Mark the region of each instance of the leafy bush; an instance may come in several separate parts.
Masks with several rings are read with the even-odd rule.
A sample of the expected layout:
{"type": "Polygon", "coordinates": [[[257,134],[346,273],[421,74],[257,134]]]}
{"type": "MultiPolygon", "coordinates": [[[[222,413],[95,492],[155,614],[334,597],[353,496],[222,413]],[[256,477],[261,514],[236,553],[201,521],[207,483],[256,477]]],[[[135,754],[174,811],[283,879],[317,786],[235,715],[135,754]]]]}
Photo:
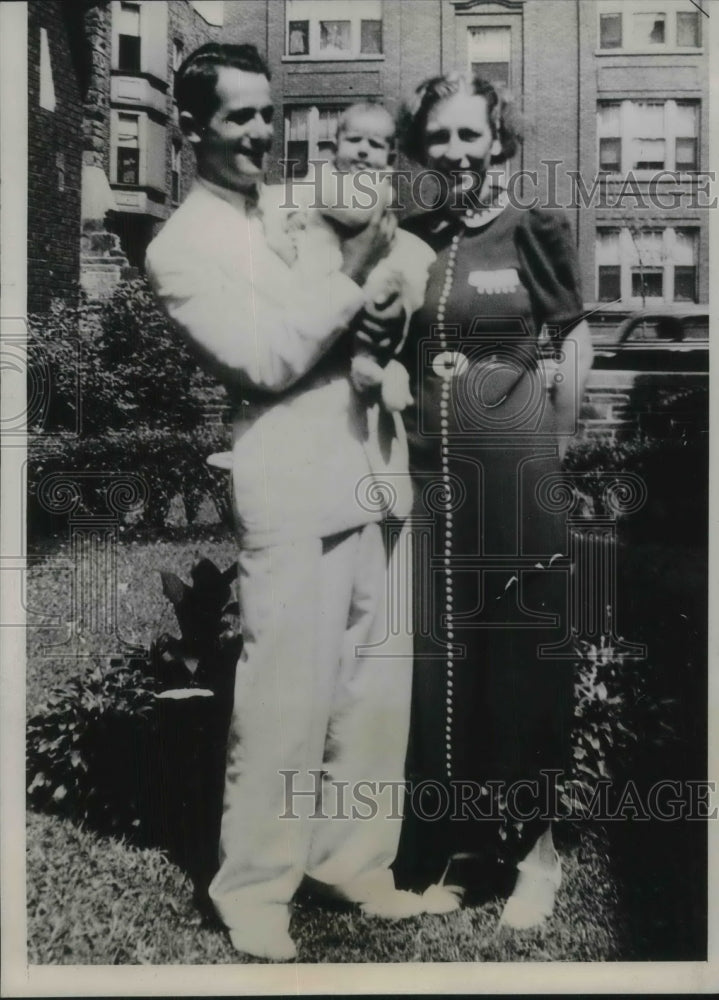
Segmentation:
{"type": "Polygon", "coordinates": [[[224,394],[216,381],[203,373],[143,279],[121,284],[110,299],[92,306],[81,300],[79,306],[56,305],[47,313],[29,317],[29,360],[38,372],[50,406],[36,408],[29,429],[34,432],[78,431],[90,436],[145,426],[180,430],[200,426],[207,420],[207,412],[224,406],[224,394]]]}
{"type": "Polygon", "coordinates": [[[130,829],[139,823],[139,805],[137,795],[129,795],[126,782],[112,788],[105,787],[98,779],[98,749],[105,745],[114,723],[121,718],[149,719],[152,714],[155,694],[158,689],[157,679],[147,670],[147,660],[141,655],[127,659],[115,658],[108,667],[96,666],[85,676],[72,679],[50,693],[45,703],[27,725],[27,762],[29,799],[35,806],[90,821],[104,829],[130,829]]]}
{"type": "MultiPolygon", "coordinates": [[[[638,432],[631,438],[616,443],[584,441],[578,443],[567,453],[564,468],[570,481],[574,480],[577,489],[586,503],[589,516],[617,516],[606,508],[603,498],[608,473],[631,472],[641,479],[646,490],[646,503],[635,513],[619,516],[623,538],[628,541],[667,540],[689,544],[705,544],[708,527],[708,484],[709,470],[708,437],[705,433],[687,431],[687,425],[679,421],[672,424],[675,432],[662,437],[645,435],[638,432]]],[[[674,422],[675,416],[666,419],[674,422]]]]}
{"type": "Polygon", "coordinates": [[[173,497],[181,496],[188,522],[194,520],[205,497],[212,502],[221,521],[231,527],[232,521],[229,478],[227,472],[208,466],[206,460],[209,454],[227,448],[227,433],[221,425],[210,425],[186,431],[138,426],[132,430],[91,438],[66,435],[50,438],[39,438],[30,443],[28,467],[28,525],[32,541],[67,525],[67,514],[54,514],[43,494],[42,483],[55,473],[70,481],[75,473],[91,472],[99,475],[87,481],[77,480],[81,487],[81,512],[106,516],[109,512],[106,500],[112,474],[126,472],[140,477],[144,484],[146,496],[142,510],[142,521],[156,529],[165,525],[173,497]]]}
{"type": "Polygon", "coordinates": [[[236,565],[223,572],[207,559],[193,566],[191,587],[171,573],[162,573],[163,587],[176,610],[181,633],[180,639],[164,634],[146,651],[115,658],[108,666],[97,665],[84,676],[73,679],[54,690],[27,725],[28,797],[33,806],[84,820],[104,832],[123,832],[144,843],[163,845],[197,879],[205,879],[215,863],[214,849],[219,833],[226,739],[231,711],[235,666],[243,643],[237,628],[238,605],[230,599],[236,565]]]}
{"type": "Polygon", "coordinates": [[[598,645],[585,642],[578,644],[582,655],[575,669],[575,699],[571,783],[585,794],[580,798],[564,799],[572,814],[581,818],[583,802],[591,800],[593,790],[600,781],[613,781],[618,787],[623,779],[632,774],[637,778],[636,767],[640,745],[642,754],[653,753],[675,741],[677,735],[674,723],[678,702],[674,699],[659,697],[652,670],[646,662],[628,661],[618,657],[609,643],[603,639],[598,645]]]}
{"type": "MultiPolygon", "coordinates": [[[[156,528],[164,525],[173,497],[181,495],[188,521],[193,521],[205,497],[212,500],[222,520],[231,524],[228,476],[206,466],[207,455],[229,448],[230,432],[223,421],[227,408],[225,395],[218,383],[200,369],[143,279],[120,285],[110,300],[100,304],[56,305],[46,314],[29,317],[30,398],[27,426],[36,436],[30,438],[28,479],[30,491],[29,523],[34,536],[43,536],[61,523],[38,502],[37,488],[44,477],[53,472],[134,472],[144,479],[148,492],[143,519],[156,528]]],[[[105,512],[101,492],[106,486],[83,498],[90,508],[105,512]]]]}

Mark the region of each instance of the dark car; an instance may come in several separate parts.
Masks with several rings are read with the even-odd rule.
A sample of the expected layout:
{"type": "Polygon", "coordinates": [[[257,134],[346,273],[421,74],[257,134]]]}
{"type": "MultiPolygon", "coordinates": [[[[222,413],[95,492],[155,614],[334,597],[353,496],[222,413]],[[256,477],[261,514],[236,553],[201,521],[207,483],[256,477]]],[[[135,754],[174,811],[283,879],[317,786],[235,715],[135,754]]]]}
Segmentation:
{"type": "Polygon", "coordinates": [[[685,309],[649,309],[634,313],[622,321],[611,341],[600,339],[594,341],[594,369],[617,369],[641,372],[688,372],[709,373],[709,322],[706,307],[689,307],[685,309]]]}

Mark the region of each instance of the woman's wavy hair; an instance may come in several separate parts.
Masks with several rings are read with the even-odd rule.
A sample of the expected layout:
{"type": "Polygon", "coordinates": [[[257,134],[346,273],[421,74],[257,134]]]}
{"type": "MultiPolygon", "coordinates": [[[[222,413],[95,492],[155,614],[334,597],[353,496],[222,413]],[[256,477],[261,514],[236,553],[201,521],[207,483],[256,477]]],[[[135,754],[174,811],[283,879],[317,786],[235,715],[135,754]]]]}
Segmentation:
{"type": "Polygon", "coordinates": [[[501,148],[499,153],[491,157],[490,164],[499,164],[509,159],[515,154],[522,139],[519,121],[510,96],[504,89],[498,88],[480,76],[454,72],[425,80],[416,90],[414,100],[403,108],[400,114],[400,141],[403,152],[412,159],[421,164],[425,163],[425,144],[424,137],[427,120],[432,109],[439,102],[463,92],[473,96],[483,96],[487,102],[488,116],[494,138],[499,139],[501,148]]]}

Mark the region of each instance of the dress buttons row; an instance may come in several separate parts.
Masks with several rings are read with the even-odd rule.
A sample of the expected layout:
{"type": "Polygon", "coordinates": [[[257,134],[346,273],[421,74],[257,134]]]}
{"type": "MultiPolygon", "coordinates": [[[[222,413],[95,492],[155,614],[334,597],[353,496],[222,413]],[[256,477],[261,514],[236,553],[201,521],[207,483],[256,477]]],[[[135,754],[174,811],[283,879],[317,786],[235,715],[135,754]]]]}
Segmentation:
{"type": "MultiPolygon", "coordinates": [[[[440,419],[442,482],[446,488],[444,564],[445,576],[445,616],[449,627],[452,619],[453,595],[452,568],[451,558],[452,552],[452,535],[453,517],[451,509],[452,499],[450,490],[449,441],[449,412],[450,378],[451,372],[447,372],[442,384],[440,396],[440,419]]],[[[451,646],[453,631],[448,627],[446,650],[446,703],[445,740],[446,774],[449,779],[452,775],[452,734],[453,696],[454,685],[453,678],[453,667],[454,653],[451,646]]],[[[448,258],[447,268],[438,306],[437,319],[440,329],[440,348],[442,352],[447,351],[447,342],[442,325],[445,320],[445,309],[454,280],[454,269],[460,236],[457,234],[452,241],[448,258]]]]}

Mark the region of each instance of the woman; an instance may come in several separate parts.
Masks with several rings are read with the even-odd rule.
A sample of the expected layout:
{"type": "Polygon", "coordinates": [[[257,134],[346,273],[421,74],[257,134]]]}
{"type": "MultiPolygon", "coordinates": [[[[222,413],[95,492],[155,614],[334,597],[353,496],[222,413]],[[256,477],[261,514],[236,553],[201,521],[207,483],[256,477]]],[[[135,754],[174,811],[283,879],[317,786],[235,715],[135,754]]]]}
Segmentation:
{"type": "MultiPolygon", "coordinates": [[[[416,405],[408,421],[412,469],[418,497],[415,509],[415,683],[409,776],[414,787],[397,872],[417,884],[436,880],[458,853],[480,853],[488,830],[498,826],[479,820],[496,789],[541,779],[540,791],[556,780],[550,772],[564,769],[572,714],[572,668],[537,647],[561,643],[566,627],[566,520],[546,503],[547,477],[559,472],[561,455],[574,426],[592,352],[581,300],[574,244],[562,213],[513,207],[493,183],[489,169],[513,156],[519,138],[507,122],[505,103],[487,81],[452,75],[431,79],[418,89],[418,105],[407,127],[406,151],[441,182],[441,206],[405,222],[405,227],[426,240],[438,256],[431,270],[424,306],[414,317],[402,359],[410,372],[416,405]],[[538,362],[538,339],[543,329],[553,338],[555,366],[551,383],[538,362]],[[423,780],[425,796],[415,794],[423,780]]],[[[521,858],[514,888],[501,919],[511,927],[533,927],[551,913],[561,874],[544,797],[532,798],[535,785],[515,786],[514,819],[525,817],[514,860],[521,858]]],[[[451,908],[451,895],[437,906],[451,908]]]]}

